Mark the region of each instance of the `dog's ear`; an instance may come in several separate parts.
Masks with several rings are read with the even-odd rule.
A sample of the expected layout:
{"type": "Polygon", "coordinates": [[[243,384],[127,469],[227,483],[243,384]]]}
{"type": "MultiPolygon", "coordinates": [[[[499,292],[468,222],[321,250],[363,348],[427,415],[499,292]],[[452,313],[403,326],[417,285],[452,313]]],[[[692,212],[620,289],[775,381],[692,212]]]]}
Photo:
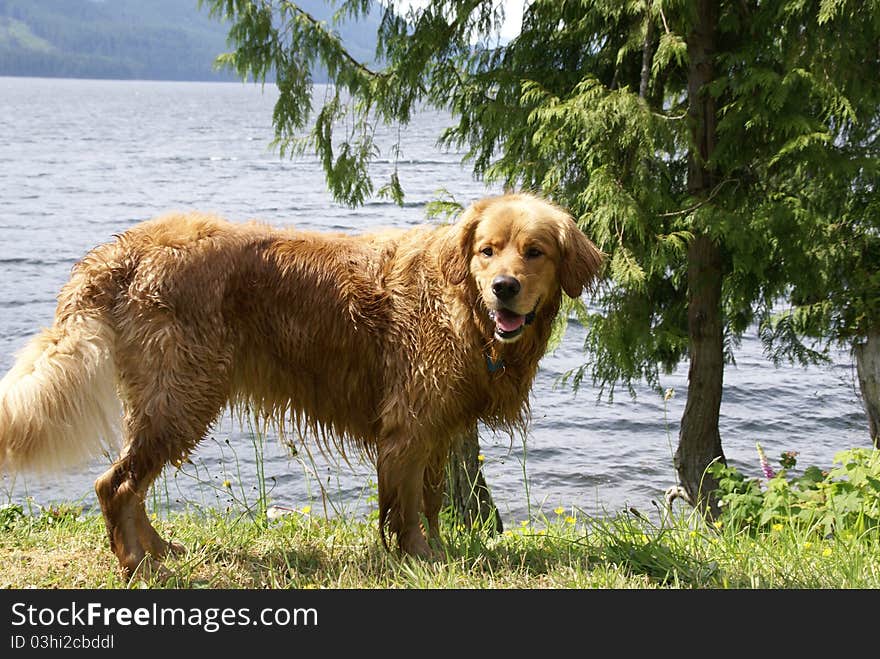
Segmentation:
{"type": "Polygon", "coordinates": [[[562,212],[559,219],[560,228],[559,239],[561,253],[560,266],[560,283],[564,291],[569,297],[576,298],[580,296],[584,288],[589,288],[597,276],[603,260],[603,254],[584,234],[571,216],[566,213],[562,212]]]}
{"type": "Polygon", "coordinates": [[[444,276],[448,282],[454,285],[459,285],[466,279],[469,273],[473,237],[483,211],[486,205],[485,201],[479,201],[469,206],[449,229],[440,247],[440,266],[444,276]]]}

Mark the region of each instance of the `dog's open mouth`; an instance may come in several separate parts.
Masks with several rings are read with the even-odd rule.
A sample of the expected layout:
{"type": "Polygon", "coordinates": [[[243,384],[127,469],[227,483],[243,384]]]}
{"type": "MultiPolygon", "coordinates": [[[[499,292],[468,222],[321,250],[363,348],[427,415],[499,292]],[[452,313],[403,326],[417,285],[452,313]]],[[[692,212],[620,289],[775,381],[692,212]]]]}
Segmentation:
{"type": "Polygon", "coordinates": [[[496,310],[489,311],[489,316],[495,324],[495,336],[502,340],[511,340],[517,337],[521,334],[526,323],[526,316],[518,314],[504,308],[496,310]]]}
{"type": "Polygon", "coordinates": [[[530,313],[523,315],[508,309],[502,308],[495,310],[489,310],[489,317],[495,323],[494,333],[495,337],[503,341],[511,341],[519,337],[525,327],[533,322],[535,317],[537,306],[537,302],[535,308],[530,313]]]}

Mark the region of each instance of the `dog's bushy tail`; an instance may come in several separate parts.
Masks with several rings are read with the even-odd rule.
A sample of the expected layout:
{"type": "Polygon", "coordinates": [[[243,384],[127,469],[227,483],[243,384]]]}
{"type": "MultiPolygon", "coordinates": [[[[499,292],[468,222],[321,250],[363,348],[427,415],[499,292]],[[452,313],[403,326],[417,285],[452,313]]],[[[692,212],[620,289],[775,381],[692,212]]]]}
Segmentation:
{"type": "Polygon", "coordinates": [[[0,471],[47,471],[61,469],[83,461],[117,445],[120,411],[113,354],[113,330],[99,315],[88,313],[75,313],[34,337],[18,355],[13,367],[0,381],[0,471]]]}

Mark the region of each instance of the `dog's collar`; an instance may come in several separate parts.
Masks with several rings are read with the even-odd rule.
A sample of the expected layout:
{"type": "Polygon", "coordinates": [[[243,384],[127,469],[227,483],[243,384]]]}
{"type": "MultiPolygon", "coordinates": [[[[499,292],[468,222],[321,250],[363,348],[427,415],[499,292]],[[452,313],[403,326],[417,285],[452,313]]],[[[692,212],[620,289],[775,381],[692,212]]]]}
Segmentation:
{"type": "Polygon", "coordinates": [[[502,357],[497,360],[498,361],[493,360],[491,354],[487,353],[486,356],[487,368],[489,373],[493,374],[498,371],[503,369],[505,365],[502,357]]]}

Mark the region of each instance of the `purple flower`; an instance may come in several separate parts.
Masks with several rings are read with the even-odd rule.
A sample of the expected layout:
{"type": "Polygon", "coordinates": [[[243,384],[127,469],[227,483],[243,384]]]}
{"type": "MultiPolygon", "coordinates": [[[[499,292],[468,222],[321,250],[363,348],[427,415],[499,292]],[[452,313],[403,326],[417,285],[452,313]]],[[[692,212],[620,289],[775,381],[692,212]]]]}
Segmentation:
{"type": "Polygon", "coordinates": [[[775,477],[776,474],[770,465],[767,459],[763,449],[760,443],[756,442],[756,447],[760,461],[763,473],[767,479],[771,479],[775,477]]]}

